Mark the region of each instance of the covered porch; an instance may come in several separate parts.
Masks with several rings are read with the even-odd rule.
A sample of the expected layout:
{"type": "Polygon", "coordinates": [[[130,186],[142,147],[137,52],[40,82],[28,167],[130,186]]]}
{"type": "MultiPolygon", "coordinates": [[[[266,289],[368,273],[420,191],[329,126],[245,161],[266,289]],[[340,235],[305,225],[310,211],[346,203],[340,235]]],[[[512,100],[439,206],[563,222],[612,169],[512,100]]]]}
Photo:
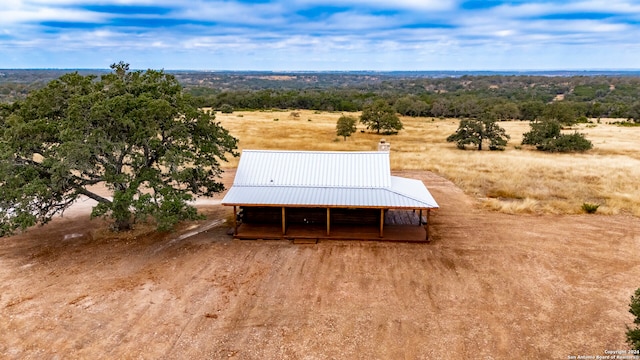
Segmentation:
{"type": "Polygon", "coordinates": [[[327,240],[362,240],[416,242],[429,242],[429,220],[432,209],[367,209],[272,207],[268,208],[234,207],[234,238],[248,240],[258,239],[269,240],[281,239],[316,242],[322,239],[327,240]]]}

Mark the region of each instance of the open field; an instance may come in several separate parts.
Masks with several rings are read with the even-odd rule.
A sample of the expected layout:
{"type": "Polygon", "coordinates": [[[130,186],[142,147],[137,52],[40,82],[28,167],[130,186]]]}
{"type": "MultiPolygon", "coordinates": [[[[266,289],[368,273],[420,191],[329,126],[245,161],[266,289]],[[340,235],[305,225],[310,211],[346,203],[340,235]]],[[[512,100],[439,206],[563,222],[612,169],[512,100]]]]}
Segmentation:
{"type": "MultiPolygon", "coordinates": [[[[237,112],[230,114],[217,114],[217,119],[239,139],[241,148],[254,149],[315,150],[373,150],[381,137],[392,143],[391,160],[393,170],[429,170],[450,180],[469,194],[481,200],[484,207],[509,213],[578,214],[584,202],[600,204],[599,214],[632,214],[640,217],[640,187],[636,186],[640,175],[640,127],[620,127],[609,124],[584,124],[575,127],[594,143],[594,149],[583,154],[548,154],[519,146],[523,133],[529,131],[529,122],[504,122],[500,123],[512,137],[508,147],[504,152],[460,150],[444,139],[456,130],[458,121],[453,119],[414,118],[402,117],[405,128],[397,135],[386,136],[358,131],[346,142],[335,136],[335,124],[341,113],[316,112],[301,110],[296,118],[291,111],[237,112]]],[[[235,167],[236,159],[227,166],[235,167]]],[[[365,128],[359,123],[359,130],[365,128]]]]}
{"type": "MultiPolygon", "coordinates": [[[[640,226],[637,183],[640,158],[635,148],[637,128],[619,128],[608,124],[584,129],[597,148],[588,154],[553,155],[513,147],[529,125],[518,122],[502,123],[514,139],[505,152],[460,151],[443,139],[458,126],[454,120],[404,118],[406,130],[390,138],[393,174],[422,180],[442,207],[432,215],[431,244],[331,241],[299,246],[286,241],[238,241],[227,235],[232,210],[217,205],[220,198],[198,200],[207,220],[182,225],[173,233],[156,233],[149,225],[140,225],[133,231],[117,235],[108,231],[105,221],[89,219],[91,201],[80,202],[52,223],[0,241],[0,359],[405,359],[566,359],[571,355],[595,356],[626,348],[624,332],[633,319],[627,308],[630,296],[640,284],[640,226]],[[603,204],[596,215],[576,214],[584,200],[603,204]]],[[[382,136],[358,132],[349,141],[335,140],[334,125],[340,114],[300,111],[300,117],[289,117],[290,112],[220,113],[217,118],[240,139],[241,148],[340,150],[372,150],[382,136]]],[[[228,186],[233,182],[235,162],[230,162],[222,180],[228,186]]],[[[102,195],[108,195],[105,188],[95,188],[102,195]]]]}
{"type": "MultiPolygon", "coordinates": [[[[87,203],[80,204],[64,218],[13,237],[0,240],[0,358],[7,359],[224,359],[565,359],[570,355],[603,355],[605,350],[625,349],[624,332],[633,317],[627,312],[629,297],[640,284],[640,220],[627,215],[511,215],[484,209],[450,182],[430,172],[408,170],[395,174],[423,180],[442,207],[433,216],[431,244],[329,241],[313,245],[297,245],[284,241],[237,241],[226,235],[227,226],[215,226],[204,232],[197,231],[228,217],[231,210],[213,204],[203,208],[209,220],[183,226],[174,234],[159,234],[144,226],[120,236],[108,232],[103,221],[88,221],[87,203]]],[[[229,185],[235,172],[225,172],[225,182],[229,185]]]]}

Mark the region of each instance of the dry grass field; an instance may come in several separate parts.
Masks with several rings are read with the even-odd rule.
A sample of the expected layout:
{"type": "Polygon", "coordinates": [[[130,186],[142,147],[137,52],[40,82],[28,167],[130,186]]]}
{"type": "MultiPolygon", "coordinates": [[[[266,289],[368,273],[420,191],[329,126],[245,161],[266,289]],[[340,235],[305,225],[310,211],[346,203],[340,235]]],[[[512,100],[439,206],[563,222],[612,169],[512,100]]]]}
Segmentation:
{"type": "MultiPolygon", "coordinates": [[[[158,233],[149,225],[138,225],[133,232],[111,234],[104,219],[89,220],[90,201],[77,202],[62,218],[12,237],[0,238],[0,359],[376,359],[566,359],[572,356],[596,356],[627,348],[624,332],[633,319],[628,310],[629,297],[640,284],[640,220],[638,216],[638,156],[634,148],[636,128],[619,128],[608,124],[583,129],[597,146],[590,154],[545,154],[515,147],[528,124],[516,122],[503,123],[514,139],[505,152],[460,151],[443,139],[457,127],[456,120],[404,119],[406,130],[391,138],[393,174],[422,180],[442,207],[431,217],[432,242],[419,244],[352,241],[322,241],[317,244],[299,245],[286,241],[239,241],[227,235],[232,210],[219,204],[220,197],[198,200],[207,220],[182,224],[172,233],[158,233]],[[577,213],[584,200],[604,204],[598,211],[615,215],[559,214],[577,213]]],[[[301,111],[297,118],[286,112],[251,112],[217,116],[239,138],[241,148],[340,150],[372,150],[382,136],[358,132],[346,142],[335,138],[335,123],[340,114],[301,111]]],[[[236,163],[229,163],[222,179],[227,188],[234,180],[236,163]]],[[[96,188],[101,195],[108,195],[107,188],[96,188]]]]}
{"type": "MultiPolygon", "coordinates": [[[[368,132],[359,132],[365,128],[359,123],[358,131],[345,142],[335,135],[335,124],[341,113],[297,111],[298,117],[291,111],[236,112],[230,114],[217,114],[217,119],[240,140],[240,148],[257,149],[354,151],[374,150],[379,139],[384,138],[391,143],[391,164],[393,170],[428,170],[449,179],[467,193],[480,200],[486,208],[508,213],[581,214],[583,203],[599,204],[598,214],[632,214],[640,217],[640,188],[636,185],[640,176],[640,127],[619,127],[608,123],[579,125],[574,129],[585,134],[594,144],[594,150],[581,154],[550,154],[519,146],[523,133],[529,131],[529,122],[506,122],[500,123],[511,137],[507,150],[497,152],[468,150],[463,152],[444,140],[457,128],[458,120],[452,119],[416,118],[402,117],[405,128],[397,135],[386,136],[368,132]]],[[[235,167],[238,159],[234,159],[226,166],[235,167]]]]}

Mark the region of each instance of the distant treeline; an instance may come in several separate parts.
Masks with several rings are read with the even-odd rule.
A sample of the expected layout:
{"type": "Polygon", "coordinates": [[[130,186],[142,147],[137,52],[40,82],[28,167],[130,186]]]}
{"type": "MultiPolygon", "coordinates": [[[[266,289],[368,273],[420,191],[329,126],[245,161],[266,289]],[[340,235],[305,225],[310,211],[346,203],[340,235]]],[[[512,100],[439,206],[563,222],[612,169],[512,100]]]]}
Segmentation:
{"type": "MultiPolygon", "coordinates": [[[[636,73],[580,76],[504,75],[475,75],[453,76],[429,77],[416,73],[332,72],[286,73],[258,72],[184,72],[172,72],[189,93],[198,99],[200,105],[219,109],[223,106],[237,110],[278,109],[304,109],[330,111],[359,111],[377,99],[384,99],[401,114],[406,116],[473,117],[490,110],[501,120],[514,119],[533,120],[545,112],[562,112],[568,116],[593,118],[606,117],[640,120],[640,76],[636,73]]],[[[29,91],[43,86],[48,81],[61,75],[62,70],[0,70],[0,102],[8,103],[24,97],[29,91]]],[[[94,70],[95,75],[101,75],[101,70],[94,70]]],[[[92,70],[83,70],[83,74],[92,70]]]]}
{"type": "Polygon", "coordinates": [[[501,120],[515,119],[532,120],[547,111],[560,111],[568,113],[577,118],[582,117],[596,118],[607,117],[640,120],[640,77],[577,76],[573,77],[519,76],[464,76],[457,78],[436,78],[387,79],[375,83],[354,85],[348,87],[288,89],[226,90],[197,86],[187,86],[187,90],[199,99],[202,106],[218,108],[226,104],[236,109],[305,109],[331,111],[360,111],[363,106],[380,98],[384,99],[401,114],[406,116],[473,117],[488,111],[494,112],[501,120]]]}

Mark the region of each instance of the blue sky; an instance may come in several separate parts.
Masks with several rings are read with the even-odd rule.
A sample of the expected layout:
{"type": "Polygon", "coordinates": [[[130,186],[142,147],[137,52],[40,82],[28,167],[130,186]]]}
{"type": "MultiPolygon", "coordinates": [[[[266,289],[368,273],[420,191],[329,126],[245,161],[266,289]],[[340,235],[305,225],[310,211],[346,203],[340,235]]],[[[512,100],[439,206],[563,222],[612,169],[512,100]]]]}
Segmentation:
{"type": "Polygon", "coordinates": [[[121,60],[130,63],[132,68],[216,70],[272,70],[276,71],[335,70],[526,70],[575,69],[640,69],[640,1],[618,0],[530,0],[468,0],[264,0],[260,1],[168,0],[0,0],[0,68],[107,68],[110,64],[121,60]]]}

